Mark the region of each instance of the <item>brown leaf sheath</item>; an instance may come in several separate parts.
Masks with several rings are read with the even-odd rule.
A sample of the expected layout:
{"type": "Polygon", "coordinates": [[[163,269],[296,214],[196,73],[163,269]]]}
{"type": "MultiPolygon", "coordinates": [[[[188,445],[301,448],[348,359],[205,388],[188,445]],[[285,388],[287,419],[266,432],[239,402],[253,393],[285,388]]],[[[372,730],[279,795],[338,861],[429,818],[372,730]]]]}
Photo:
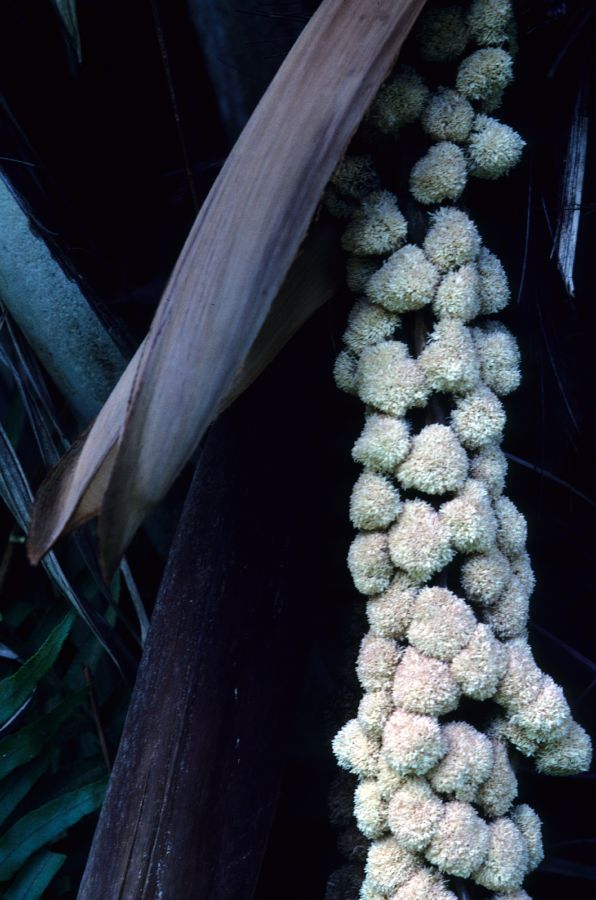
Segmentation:
{"type": "Polygon", "coordinates": [[[237,142],[198,215],[180,255],[147,336],[91,428],[83,445],[68,458],[41,490],[34,511],[28,549],[31,560],[37,562],[63,533],[99,510],[100,553],[104,574],[109,577],[145,515],[164,495],[232,389],[235,376],[249,352],[305,236],[327,181],[390,69],[425,0],[324,0],[292,49],[237,142]]]}

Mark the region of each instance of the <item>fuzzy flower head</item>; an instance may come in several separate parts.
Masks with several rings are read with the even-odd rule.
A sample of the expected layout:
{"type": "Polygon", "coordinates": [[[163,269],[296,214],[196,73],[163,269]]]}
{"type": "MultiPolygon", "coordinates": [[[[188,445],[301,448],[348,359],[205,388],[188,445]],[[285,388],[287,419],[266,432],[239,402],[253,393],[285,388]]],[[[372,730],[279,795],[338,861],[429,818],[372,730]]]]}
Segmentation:
{"type": "Polygon", "coordinates": [[[358,358],[348,351],[344,350],[338,354],[334,365],[333,376],[338,389],[348,394],[357,395],[357,374],[358,358]]]}
{"type": "Polygon", "coordinates": [[[536,739],[532,737],[522,728],[513,724],[509,718],[502,718],[496,720],[493,724],[494,734],[503,740],[507,741],[520,753],[528,757],[534,757],[539,749],[539,743],[536,739]]]}
{"type": "MultiPolygon", "coordinates": [[[[373,887],[369,879],[365,879],[362,881],[358,895],[358,900],[386,900],[386,895],[373,887]]],[[[341,900],[350,900],[350,898],[344,898],[342,894],[341,900]]]]}
{"type": "Polygon", "coordinates": [[[505,723],[503,733],[520,751],[532,756],[540,744],[554,740],[566,734],[572,723],[569,707],[561,689],[550,677],[545,675],[541,689],[536,699],[509,716],[505,723]]]}
{"type": "Polygon", "coordinates": [[[433,301],[433,310],[438,319],[453,318],[466,322],[476,317],[480,310],[480,281],[477,266],[473,264],[468,264],[446,273],[440,283],[433,301]]]}
{"type": "Polygon", "coordinates": [[[352,459],[371,470],[392,473],[396,468],[406,457],[409,451],[411,443],[409,424],[404,419],[382,414],[371,414],[366,420],[364,428],[352,450],[352,459]]]}
{"type": "Polygon", "coordinates": [[[354,796],[354,813],[358,827],[365,836],[372,840],[380,837],[387,829],[387,804],[382,798],[376,779],[363,780],[357,787],[354,796]]]}
{"type": "Polygon", "coordinates": [[[388,535],[390,556],[396,567],[401,569],[415,582],[426,582],[434,573],[439,571],[451,561],[454,555],[450,543],[450,537],[447,528],[441,523],[438,513],[426,502],[419,500],[405,502],[397,522],[392,527],[388,535]]]}
{"type": "Polygon", "coordinates": [[[385,476],[369,472],[363,472],[356,482],[353,488],[350,501],[350,519],[354,528],[366,531],[382,530],[388,527],[397,517],[401,504],[398,491],[385,476]]]}
{"type": "Polygon", "coordinates": [[[445,874],[464,878],[468,878],[481,865],[487,854],[489,841],[489,830],[486,824],[469,804],[454,800],[445,805],[445,813],[437,827],[432,841],[425,854],[427,860],[445,874]]]}
{"type": "Polygon", "coordinates": [[[462,486],[466,478],[468,469],[468,459],[465,451],[450,428],[439,424],[426,425],[414,438],[409,455],[397,470],[397,476],[402,486],[407,489],[415,489],[430,494],[442,494],[455,491],[462,486]]]}
{"type": "Polygon", "coordinates": [[[371,108],[370,117],[373,124],[382,132],[388,135],[396,135],[402,127],[412,123],[419,118],[429,93],[428,89],[419,75],[414,70],[407,66],[399,66],[395,74],[380,90],[371,108]]]}
{"type": "Polygon", "coordinates": [[[524,635],[526,631],[529,612],[529,595],[518,577],[513,576],[509,581],[503,592],[500,596],[496,605],[486,611],[484,618],[499,639],[506,640],[524,635]]]}
{"type": "Polygon", "coordinates": [[[373,841],[369,849],[365,868],[366,878],[370,881],[371,886],[386,894],[389,894],[408,881],[420,866],[414,854],[403,849],[392,836],[373,841]]]}
{"type": "Polygon", "coordinates": [[[383,754],[380,754],[379,761],[378,771],[375,779],[384,800],[389,801],[393,795],[405,782],[411,776],[404,776],[400,774],[392,767],[383,754]]]}
{"type": "Polygon", "coordinates": [[[495,510],[498,522],[497,542],[501,551],[509,557],[514,557],[525,552],[527,537],[527,523],[525,518],[509,498],[502,496],[495,503],[495,510]]]}
{"type": "Polygon", "coordinates": [[[457,72],[456,87],[459,92],[469,100],[483,101],[490,100],[501,91],[509,85],[513,77],[513,63],[511,55],[503,49],[490,47],[477,50],[462,61],[457,72]]]}
{"type": "Polygon", "coordinates": [[[343,341],[347,348],[356,356],[360,355],[365,348],[391,337],[400,323],[399,317],[376,305],[369,303],[365,300],[358,300],[353,306],[348,319],[348,324],[343,336],[343,341]]]}
{"type": "Polygon", "coordinates": [[[456,895],[446,888],[438,873],[428,869],[423,869],[413,876],[406,884],[402,886],[392,898],[392,900],[457,900],[456,895]]]}
{"type": "Polygon", "coordinates": [[[511,891],[520,887],[528,869],[528,848],[520,830],[509,818],[500,818],[489,825],[489,839],[488,854],[483,864],[474,874],[474,882],[492,891],[511,891]]]}
{"type": "Polygon", "coordinates": [[[361,256],[382,255],[395,251],[404,241],[407,231],[407,223],[399,209],[394,195],[387,191],[378,191],[369,195],[363,202],[342,236],[342,245],[345,251],[361,256]]]}
{"type": "Polygon", "coordinates": [[[363,292],[369,279],[379,267],[379,263],[368,257],[353,256],[348,259],[346,267],[346,282],[349,289],[355,294],[359,294],[363,292]]]}
{"type": "Polygon", "coordinates": [[[493,818],[505,815],[509,810],[518,793],[518,786],[517,779],[513,770],[505,744],[500,740],[492,737],[493,757],[493,765],[489,776],[479,788],[476,799],[476,803],[487,816],[493,818]]]}
{"type": "Polygon", "coordinates": [[[465,647],[474,632],[476,620],[469,606],[460,598],[447,589],[439,587],[427,587],[420,591],[415,601],[412,620],[407,635],[410,644],[423,654],[442,660],[451,660],[465,647]]]}
{"type": "Polygon", "coordinates": [[[419,358],[419,362],[424,372],[428,384],[433,391],[439,392],[461,394],[468,392],[478,385],[480,374],[479,361],[471,331],[461,321],[454,319],[443,319],[436,322],[426,345],[419,358]]]}
{"type": "Polygon", "coordinates": [[[490,628],[484,624],[478,624],[475,629],[466,647],[451,661],[451,673],[465,695],[477,700],[486,700],[493,696],[498,684],[504,673],[507,662],[505,649],[496,639],[490,628]]]}
{"type": "Polygon", "coordinates": [[[512,727],[521,731],[532,741],[539,743],[565,733],[572,721],[570,709],[560,686],[555,683],[551,677],[545,675],[539,692],[536,698],[527,705],[519,709],[509,717],[509,721],[512,727]]]}
{"type": "Polygon", "coordinates": [[[478,264],[480,279],[480,298],[481,314],[488,315],[502,311],[509,304],[510,292],[508,280],[503,266],[499,259],[489,250],[482,248],[479,255],[478,264]]]}
{"type": "Polygon", "coordinates": [[[415,33],[421,56],[428,62],[445,62],[455,59],[462,54],[468,41],[468,30],[461,6],[441,6],[434,4],[429,4],[420,17],[415,33]]]}
{"type": "Polygon", "coordinates": [[[490,445],[501,442],[506,419],[504,409],[498,397],[486,386],[482,385],[474,391],[458,400],[451,416],[452,425],[462,444],[469,450],[479,450],[490,445]]]}
{"type": "Polygon", "coordinates": [[[393,699],[395,704],[408,712],[432,716],[444,715],[456,708],[460,698],[460,690],[450,671],[448,664],[440,660],[430,658],[420,653],[414,647],[407,647],[396,670],[393,687],[393,699]]]}
{"type": "Polygon", "coordinates": [[[544,743],[540,748],[536,756],[536,764],[538,771],[543,774],[564,776],[577,774],[588,770],[590,766],[592,757],[592,745],[590,737],[580,725],[574,722],[566,733],[544,743]]]}
{"type": "Polygon", "coordinates": [[[388,639],[367,634],[363,639],[360,646],[356,669],[358,679],[361,686],[365,691],[376,691],[384,689],[390,689],[400,656],[400,652],[395,641],[388,639]]]}
{"type": "Polygon", "coordinates": [[[492,507],[488,491],[482,482],[470,479],[459,495],[452,500],[443,504],[440,510],[441,519],[449,529],[453,546],[461,553],[475,553],[488,551],[494,543],[496,532],[496,520],[492,507]]]}
{"type": "Polygon", "coordinates": [[[373,191],[378,188],[379,179],[371,156],[345,156],[339,163],[330,179],[331,183],[340,194],[355,200],[361,200],[373,191]]]}
{"type": "Polygon", "coordinates": [[[374,595],[380,593],[388,588],[394,573],[388,550],[387,535],[379,533],[357,535],[350,547],[348,555],[348,567],[357,590],[366,595],[374,595]]]}
{"type": "Polygon", "coordinates": [[[371,778],[375,776],[378,764],[379,747],[377,743],[367,736],[357,719],[352,719],[343,726],[333,739],[332,748],[340,767],[360,777],[371,778]]]}
{"type": "Polygon", "coordinates": [[[536,664],[530,647],[525,639],[510,640],[506,645],[507,662],[504,674],[499,684],[495,700],[507,709],[514,712],[528,706],[538,697],[543,684],[544,674],[536,664]]]}
{"type": "Polygon", "coordinates": [[[470,103],[456,91],[441,86],[432,96],[423,111],[421,119],[422,126],[427,134],[435,141],[445,141],[462,142],[467,139],[471,129],[474,116],[474,112],[470,103]]]}
{"type": "Polygon", "coordinates": [[[409,713],[402,709],[397,709],[392,713],[384,729],[382,745],[382,755],[396,773],[401,776],[412,775],[423,775],[436,765],[445,753],[446,748],[440,725],[432,716],[409,713]]]}
{"type": "Polygon", "coordinates": [[[479,46],[497,46],[508,41],[511,33],[513,16],[512,7],[510,0],[473,0],[467,12],[467,23],[469,30],[470,36],[479,46]]]}
{"type": "Polygon", "coordinates": [[[460,197],[467,182],[467,168],[465,156],[461,148],[451,142],[443,141],[432,145],[425,155],[414,165],[410,175],[410,190],[415,199],[424,206],[447,201],[455,201],[460,197]]]}
{"type": "Polygon", "coordinates": [[[431,302],[439,279],[437,268],[427,258],[420,248],[409,243],[396,252],[371,276],[366,285],[366,293],[370,300],[393,312],[406,312],[419,309],[431,302]]]}
{"type": "Polygon", "coordinates": [[[480,251],[480,236],[476,226],[465,212],[452,207],[442,207],[431,216],[431,226],[424,241],[424,250],[427,256],[442,272],[475,261],[480,251]]]}
{"type": "Polygon", "coordinates": [[[466,559],[461,570],[461,582],[467,597],[471,602],[480,606],[490,606],[497,602],[508,583],[511,576],[511,571],[508,560],[496,549],[489,552],[477,554],[466,559]]]}
{"type": "Polygon", "coordinates": [[[510,563],[513,574],[519,578],[528,594],[530,596],[535,587],[536,581],[527,550],[516,555],[510,557],[510,563]]]}
{"type": "Polygon", "coordinates": [[[505,176],[520,160],[525,143],[521,137],[515,130],[493,118],[485,115],[476,115],[468,143],[468,152],[470,172],[475,177],[492,180],[505,176]]]}
{"type": "Polygon", "coordinates": [[[417,590],[403,574],[398,574],[385,592],[367,603],[366,611],[371,631],[375,635],[397,639],[404,637],[412,619],[414,606],[417,595],[417,590]]]}
{"type": "Polygon", "coordinates": [[[402,416],[409,408],[422,406],[426,403],[428,391],[422,371],[416,361],[410,356],[406,345],[397,341],[385,341],[364,349],[358,365],[358,394],[363,402],[383,412],[396,416],[402,416]]]}
{"type": "Polygon", "coordinates": [[[481,373],[484,383],[499,396],[508,395],[519,386],[521,379],[520,356],[518,345],[516,340],[506,327],[497,322],[491,322],[480,328],[474,329],[474,341],[480,362],[481,373]]]}
{"type": "Polygon", "coordinates": [[[504,488],[508,465],[505,455],[499,446],[495,444],[485,447],[470,459],[470,476],[483,483],[493,498],[498,498],[502,492],[504,488]]]}
{"type": "Polygon", "coordinates": [[[514,823],[520,830],[525,840],[528,850],[528,871],[534,870],[544,858],[544,852],[542,838],[542,824],[540,819],[534,810],[525,803],[516,807],[511,813],[510,817],[514,823]]]}
{"type": "Polygon", "coordinates": [[[390,801],[387,817],[389,826],[399,845],[405,849],[415,852],[420,852],[429,844],[433,836],[435,828],[443,813],[443,803],[434,793],[426,780],[422,778],[410,778],[396,792],[390,801]]]}
{"type": "Polygon", "coordinates": [[[369,691],[364,694],[360,702],[358,709],[357,718],[367,735],[375,739],[380,739],[386,722],[393,709],[392,697],[390,689],[383,689],[369,691]]]}
{"type": "Polygon", "coordinates": [[[439,793],[452,796],[456,800],[475,802],[477,792],[479,787],[490,775],[493,765],[493,749],[490,739],[467,723],[461,722],[451,722],[442,727],[447,746],[447,752],[439,764],[428,776],[433,789],[439,793]]]}

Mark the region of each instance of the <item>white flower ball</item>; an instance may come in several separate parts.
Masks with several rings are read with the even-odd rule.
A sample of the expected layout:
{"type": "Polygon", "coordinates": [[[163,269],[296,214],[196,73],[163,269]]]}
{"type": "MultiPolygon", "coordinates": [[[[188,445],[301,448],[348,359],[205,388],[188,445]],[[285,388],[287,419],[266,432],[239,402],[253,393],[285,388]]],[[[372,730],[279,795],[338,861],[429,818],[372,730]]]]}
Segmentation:
{"type": "Polygon", "coordinates": [[[515,130],[493,118],[485,115],[476,115],[468,143],[468,155],[470,166],[470,174],[480,178],[492,180],[505,176],[520,161],[525,142],[515,130]]]}
{"type": "Polygon", "coordinates": [[[456,79],[456,88],[466,99],[481,101],[492,98],[509,85],[513,77],[513,61],[511,55],[503,49],[490,47],[477,50],[462,61],[459,67],[456,79]]]}
{"type": "Polygon", "coordinates": [[[430,99],[423,111],[421,119],[422,126],[428,135],[435,141],[447,141],[462,142],[466,140],[471,130],[474,112],[470,103],[455,90],[441,87],[430,99]]]}
{"type": "Polygon", "coordinates": [[[431,225],[424,241],[424,251],[429,260],[443,272],[475,261],[480,251],[480,236],[476,226],[464,211],[451,207],[443,207],[431,215],[431,225]]]}
{"type": "Polygon", "coordinates": [[[430,262],[420,248],[409,243],[391,255],[382,267],[371,276],[366,285],[366,294],[373,303],[379,304],[392,312],[406,312],[419,309],[431,302],[439,279],[437,268],[430,262]]]}
{"type": "Polygon", "coordinates": [[[467,455],[454,433],[447,425],[433,424],[424,427],[413,439],[409,455],[397,470],[398,480],[405,489],[414,489],[435,495],[453,492],[464,484],[468,470],[468,460],[467,455]]]}
{"type": "Polygon", "coordinates": [[[452,142],[443,141],[432,145],[425,155],[415,164],[411,171],[409,184],[411,193],[418,202],[424,205],[429,205],[446,201],[455,201],[461,196],[467,181],[467,168],[465,155],[461,148],[452,142]]]}
{"type": "Polygon", "coordinates": [[[366,197],[353,217],[342,237],[342,246],[347,252],[362,256],[389,254],[397,249],[404,241],[407,231],[407,223],[398,206],[396,197],[388,191],[377,191],[366,197]]]}
{"type": "Polygon", "coordinates": [[[475,264],[466,264],[457,269],[449,271],[442,278],[433,301],[433,310],[438,319],[453,318],[466,322],[476,317],[480,311],[480,281],[478,269],[475,264]]]}
{"type": "Polygon", "coordinates": [[[428,397],[428,390],[422,370],[416,360],[411,357],[406,344],[396,341],[385,341],[365,348],[360,358],[357,371],[358,387],[358,394],[363,402],[382,412],[396,416],[403,416],[408,409],[425,405],[428,397]]]}
{"type": "Polygon", "coordinates": [[[415,582],[424,582],[450,562],[453,558],[454,553],[450,543],[450,535],[448,529],[443,525],[437,512],[427,503],[421,500],[411,500],[404,503],[401,513],[389,532],[388,539],[391,558],[396,567],[402,570],[415,582]]]}
{"type": "Polygon", "coordinates": [[[414,70],[407,66],[399,66],[392,78],[382,86],[370,110],[370,121],[382,132],[389,135],[396,135],[401,128],[416,121],[420,116],[429,92],[421,77],[414,70]]]}

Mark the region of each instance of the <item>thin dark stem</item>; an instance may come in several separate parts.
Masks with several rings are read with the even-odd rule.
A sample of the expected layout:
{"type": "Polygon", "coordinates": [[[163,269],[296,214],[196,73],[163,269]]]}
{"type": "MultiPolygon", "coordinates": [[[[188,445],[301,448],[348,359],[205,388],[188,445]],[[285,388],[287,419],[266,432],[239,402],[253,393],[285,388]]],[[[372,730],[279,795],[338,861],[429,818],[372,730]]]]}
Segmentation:
{"type": "Polygon", "coordinates": [[[108,772],[111,772],[111,761],[106,739],[102,724],[100,719],[99,712],[93,688],[92,678],[90,670],[88,666],[83,666],[83,672],[85,681],[89,688],[89,697],[91,709],[96,728],[101,749],[105,764],[108,772]]]}
{"type": "Polygon", "coordinates": [[[15,542],[11,536],[8,541],[0,560],[0,594],[7,574],[13,557],[15,542]]]}
{"type": "Polygon", "coordinates": [[[200,206],[197,192],[183,130],[181,118],[166,44],[157,4],[157,0],[151,0],[151,8],[154,21],[156,34],[166,80],[179,141],[192,202],[196,213],[200,206]]]}

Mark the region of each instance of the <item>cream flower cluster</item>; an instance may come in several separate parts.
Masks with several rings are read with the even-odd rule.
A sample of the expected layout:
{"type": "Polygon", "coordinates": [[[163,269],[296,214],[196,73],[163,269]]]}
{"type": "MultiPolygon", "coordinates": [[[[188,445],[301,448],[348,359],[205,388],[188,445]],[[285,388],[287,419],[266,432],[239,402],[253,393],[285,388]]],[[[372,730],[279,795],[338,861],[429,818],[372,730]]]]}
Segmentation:
{"type": "MultiPolygon", "coordinates": [[[[527,640],[528,608],[535,581],[526,548],[527,528],[524,517],[504,492],[507,464],[501,445],[506,419],[502,399],[520,385],[520,356],[515,337],[492,317],[507,306],[510,291],[501,261],[483,245],[476,225],[465,212],[447,204],[431,212],[422,246],[407,241],[407,224],[395,197],[375,184],[349,218],[342,241],[348,260],[348,286],[357,295],[334,369],[337,385],[365,403],[365,423],[351,453],[362,470],[350,497],[350,519],[357,532],[349,550],[348,564],[356,589],[365,596],[369,629],[360,646],[356,672],[363,694],[356,714],[335,736],[332,750],[353,785],[341,780],[331,805],[332,819],[343,829],[339,844],[351,863],[330,878],[327,900],[454,900],[451,879],[468,879],[502,900],[529,900],[521,883],[542,859],[541,822],[529,805],[516,803],[518,784],[509,755],[512,749],[534,759],[539,772],[566,775],[586,770],[592,756],[589,736],[573,719],[561,688],[537,666],[527,640]],[[456,716],[464,698],[480,703],[490,700],[483,729],[456,716]],[[406,324],[416,319],[415,334],[431,317],[433,323],[422,342],[406,324]]],[[[417,37],[422,58],[435,63],[457,59],[472,39],[479,47],[459,64],[455,90],[442,88],[432,95],[414,70],[401,67],[379,95],[369,118],[389,135],[421,116],[424,130],[439,142],[429,151],[433,184],[454,183],[456,168],[461,188],[423,198],[412,172],[411,193],[422,204],[457,198],[469,173],[496,178],[516,162],[524,142],[515,135],[516,152],[503,164],[503,140],[511,130],[473,108],[472,103],[493,104],[511,77],[511,58],[502,45],[511,40],[511,7],[505,0],[474,0],[465,14],[459,7],[430,8],[420,23],[417,37]],[[437,173],[457,159],[449,174],[437,173]]]]}
{"type": "Polygon", "coordinates": [[[506,174],[519,162],[525,143],[516,131],[487,113],[495,111],[501,104],[504,91],[513,78],[513,59],[509,50],[512,34],[512,9],[508,0],[473,0],[467,12],[458,6],[437,6],[430,4],[421,18],[417,33],[420,56],[427,62],[445,62],[459,57],[471,41],[478,46],[459,63],[452,87],[440,86],[431,92],[417,72],[403,65],[380,91],[371,110],[370,119],[383,133],[395,135],[405,126],[420,118],[424,131],[435,142],[414,166],[410,176],[410,191],[417,201],[425,205],[456,201],[462,194],[469,175],[485,179],[496,179],[506,174]]]}

